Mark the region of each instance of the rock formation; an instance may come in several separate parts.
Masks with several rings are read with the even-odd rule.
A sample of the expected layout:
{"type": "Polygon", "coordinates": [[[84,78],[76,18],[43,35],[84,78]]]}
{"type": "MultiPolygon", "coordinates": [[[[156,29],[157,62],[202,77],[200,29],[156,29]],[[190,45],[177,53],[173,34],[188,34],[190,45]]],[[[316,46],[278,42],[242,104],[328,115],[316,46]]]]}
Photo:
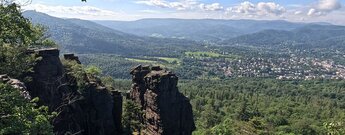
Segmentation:
{"type": "Polygon", "coordinates": [[[5,83],[10,85],[14,88],[19,89],[22,96],[26,99],[30,100],[31,98],[31,97],[24,83],[16,79],[13,79],[6,75],[0,75],[0,82],[5,83]]]}
{"type": "Polygon", "coordinates": [[[73,54],[64,54],[64,59],[68,60],[72,60],[77,62],[78,64],[82,64],[81,63],[78,57],[73,54]]]}
{"type": "MultiPolygon", "coordinates": [[[[38,97],[40,105],[48,106],[51,112],[57,112],[58,114],[52,122],[55,134],[60,135],[68,134],[97,135],[117,135],[122,133],[122,96],[120,92],[110,90],[96,77],[91,77],[84,73],[80,77],[85,84],[79,87],[77,78],[73,75],[71,69],[67,66],[63,64],[59,57],[59,49],[43,49],[29,52],[27,53],[36,53],[40,59],[34,67],[34,72],[27,75],[31,80],[25,84],[16,79],[12,79],[5,75],[0,75],[0,82],[7,83],[21,90],[23,96],[28,99],[32,97],[38,97]]],[[[158,67],[138,66],[131,71],[133,79],[133,83],[129,98],[139,105],[144,113],[142,117],[142,123],[145,125],[143,133],[149,135],[190,135],[195,128],[193,117],[191,104],[189,103],[189,99],[179,92],[177,86],[178,79],[176,75],[158,67]]],[[[75,61],[80,64],[78,57],[73,54],[68,54],[63,57],[69,61],[75,61]]]]}
{"type": "Polygon", "coordinates": [[[143,124],[145,125],[143,133],[150,135],[190,135],[195,129],[191,104],[189,103],[189,99],[179,92],[177,87],[178,77],[174,74],[158,67],[152,67],[144,66],[138,65],[140,66],[135,67],[131,72],[133,84],[132,85],[132,89],[130,92],[130,98],[138,104],[140,105],[144,113],[143,124]]]}
{"type": "MultiPolygon", "coordinates": [[[[122,97],[119,92],[112,92],[105,87],[100,81],[93,82],[87,78],[85,73],[85,79],[86,85],[83,89],[83,93],[80,93],[76,87],[75,81],[71,81],[73,77],[67,74],[59,58],[59,49],[44,49],[35,51],[41,59],[34,67],[34,73],[28,75],[33,79],[27,86],[29,92],[32,97],[39,97],[42,105],[48,106],[50,110],[58,112],[60,114],[53,120],[54,132],[59,135],[66,134],[100,135],[115,135],[121,133],[122,97]]],[[[79,58],[71,54],[65,55],[65,59],[69,60],[73,60],[80,64],[79,58]]]]}
{"type": "Polygon", "coordinates": [[[40,103],[46,105],[51,109],[56,108],[62,101],[62,94],[66,93],[69,90],[68,87],[63,66],[60,60],[59,55],[59,50],[57,49],[45,49],[43,50],[36,50],[36,52],[41,59],[38,62],[34,68],[34,72],[29,75],[30,76],[32,80],[28,83],[27,84],[28,90],[29,90],[32,97],[39,97],[40,99],[40,103]]]}

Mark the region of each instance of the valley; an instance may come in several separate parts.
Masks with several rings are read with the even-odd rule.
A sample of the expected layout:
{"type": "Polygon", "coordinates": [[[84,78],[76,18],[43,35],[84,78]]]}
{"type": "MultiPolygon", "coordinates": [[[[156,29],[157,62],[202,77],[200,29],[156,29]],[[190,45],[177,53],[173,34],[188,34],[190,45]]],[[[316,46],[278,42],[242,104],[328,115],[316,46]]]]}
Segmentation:
{"type": "MultiPolygon", "coordinates": [[[[81,56],[81,61],[87,65],[94,65],[100,67],[106,76],[111,76],[115,78],[128,78],[127,71],[117,69],[127,69],[138,64],[147,65],[159,65],[174,71],[184,79],[210,78],[227,79],[241,77],[250,77],[305,80],[312,79],[343,79],[343,64],[345,64],[345,49],[341,46],[343,42],[340,41],[345,34],[345,27],[326,24],[313,24],[293,23],[282,21],[256,21],[244,20],[232,21],[210,20],[182,20],[166,19],[159,20],[151,19],[132,22],[117,22],[95,21],[95,22],[73,19],[60,19],[32,11],[29,11],[23,14],[31,18],[33,22],[41,24],[48,27],[53,39],[59,43],[63,52],[70,52],[77,53],[81,56]],[[195,31],[199,28],[189,27],[199,21],[203,22],[200,27],[208,28],[221,33],[222,32],[237,31],[233,27],[237,25],[241,32],[237,36],[229,37],[223,37],[216,42],[205,38],[203,34],[208,32],[195,31]],[[160,37],[149,37],[150,33],[152,34],[156,33],[163,34],[161,30],[172,27],[177,24],[183,28],[164,32],[173,36],[182,36],[173,34],[181,33],[188,34],[186,30],[196,34],[189,34],[205,39],[205,42],[192,37],[183,39],[160,37]],[[59,25],[49,22],[45,22],[41,20],[56,20],[60,21],[59,25]],[[229,26],[228,29],[213,27],[223,25],[229,26]],[[319,63],[328,63],[331,67],[325,68],[324,64],[319,63]],[[68,38],[59,36],[65,32],[68,38]],[[144,32],[141,34],[135,34],[134,31],[144,32]],[[150,27],[145,27],[147,23],[151,23],[150,27]],[[113,68],[112,63],[116,63],[116,68],[113,68]],[[72,31],[77,28],[80,32],[72,31]],[[256,26],[255,29],[249,29],[256,26]],[[318,41],[312,39],[318,39],[318,41]]],[[[221,35],[228,35],[224,33],[221,35]]]]}
{"type": "MultiPolygon", "coordinates": [[[[345,27],[328,23],[307,23],[278,20],[257,20],[241,19],[237,20],[209,19],[187,19],[149,18],[131,21],[87,20],[54,17],[47,14],[27,9],[22,14],[14,4],[8,15],[1,13],[0,18],[4,23],[0,23],[0,52],[0,117],[0,134],[40,133],[39,127],[48,134],[145,134],[228,135],[236,134],[253,135],[312,135],[322,134],[338,135],[345,134],[345,27]],[[17,19],[21,25],[13,23],[17,19]],[[16,122],[14,127],[12,121],[16,122]]],[[[0,11],[5,11],[8,7],[1,6],[0,11]]]]}

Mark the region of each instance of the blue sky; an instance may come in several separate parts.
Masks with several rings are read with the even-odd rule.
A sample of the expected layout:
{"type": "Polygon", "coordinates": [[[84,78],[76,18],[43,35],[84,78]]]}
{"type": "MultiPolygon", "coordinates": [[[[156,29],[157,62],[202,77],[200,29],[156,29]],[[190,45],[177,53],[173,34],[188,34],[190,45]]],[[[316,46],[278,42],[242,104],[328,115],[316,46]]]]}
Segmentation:
{"type": "Polygon", "coordinates": [[[34,10],[46,13],[54,16],[68,18],[77,18],[91,20],[134,20],[146,18],[174,18],[197,19],[209,18],[216,19],[247,19],[270,20],[285,20],[299,22],[329,22],[335,24],[345,25],[345,11],[344,6],[345,0],[246,0],[165,0],[89,0],[86,2],[81,2],[78,0],[32,0],[32,4],[22,7],[27,10],[34,10]]]}

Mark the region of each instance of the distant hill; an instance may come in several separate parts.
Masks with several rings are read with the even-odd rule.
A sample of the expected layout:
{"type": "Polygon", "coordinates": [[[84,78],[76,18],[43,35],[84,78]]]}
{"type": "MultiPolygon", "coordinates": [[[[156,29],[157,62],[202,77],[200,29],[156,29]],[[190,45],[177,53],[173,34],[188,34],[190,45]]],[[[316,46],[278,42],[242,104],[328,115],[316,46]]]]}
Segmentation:
{"type": "Polygon", "coordinates": [[[283,30],[290,30],[298,28],[307,24],[295,23],[284,21],[278,20],[274,21],[252,20],[225,20],[203,19],[141,19],[143,20],[131,21],[93,21],[95,22],[113,29],[141,36],[153,36],[170,37],[174,37],[190,39],[201,41],[207,40],[210,41],[217,41],[231,38],[245,34],[253,33],[268,29],[283,30]]]}
{"type": "Polygon", "coordinates": [[[345,48],[345,26],[327,25],[310,24],[305,26],[288,31],[286,30],[266,30],[255,33],[240,36],[223,41],[221,44],[226,45],[233,45],[235,44],[240,45],[263,46],[276,46],[282,43],[287,42],[299,44],[310,47],[340,47],[345,48]]]}
{"type": "Polygon", "coordinates": [[[191,41],[176,39],[157,38],[141,37],[131,34],[129,34],[115,30],[109,28],[90,21],[75,19],[63,19],[50,16],[46,14],[34,11],[26,11],[22,14],[36,24],[40,24],[48,28],[48,33],[54,41],[55,40],[59,45],[63,52],[89,53],[107,53],[123,55],[153,55],[151,54],[160,55],[174,55],[175,52],[179,52],[189,47],[197,45],[195,42],[191,41]]]}
{"type": "Polygon", "coordinates": [[[25,11],[23,15],[36,24],[41,24],[47,27],[48,33],[60,46],[62,52],[89,53],[105,53],[129,56],[166,56],[179,57],[184,51],[199,51],[208,48],[200,47],[204,44],[198,41],[207,41],[223,45],[268,46],[268,47],[277,46],[283,43],[292,43],[309,47],[344,47],[345,39],[345,26],[338,26],[325,23],[316,23],[308,24],[283,21],[235,20],[189,19],[144,19],[136,21],[91,21],[75,19],[63,19],[50,16],[46,14],[33,11],[25,11]]]}

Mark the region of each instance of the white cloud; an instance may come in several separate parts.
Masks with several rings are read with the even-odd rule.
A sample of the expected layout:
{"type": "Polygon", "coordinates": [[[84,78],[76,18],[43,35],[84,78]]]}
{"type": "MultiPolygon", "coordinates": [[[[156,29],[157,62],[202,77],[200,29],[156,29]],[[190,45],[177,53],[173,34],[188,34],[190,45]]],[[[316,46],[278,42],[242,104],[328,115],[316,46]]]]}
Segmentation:
{"type": "Polygon", "coordinates": [[[90,6],[69,6],[71,7],[63,6],[52,6],[40,4],[33,4],[25,7],[23,8],[26,10],[35,10],[40,12],[49,13],[62,13],[77,14],[81,15],[100,16],[113,16],[117,14],[118,13],[112,12],[114,11],[105,10],[98,8],[90,6]]]}
{"type": "Polygon", "coordinates": [[[15,3],[21,6],[26,6],[32,3],[32,0],[0,0],[0,4],[4,4],[7,5],[13,3],[15,3]]]}
{"type": "Polygon", "coordinates": [[[277,16],[282,14],[286,12],[286,9],[278,4],[271,2],[260,2],[256,4],[254,4],[248,1],[246,1],[236,6],[228,8],[227,11],[231,13],[235,13],[242,14],[250,16],[270,16],[272,15],[277,16]]]}
{"type": "Polygon", "coordinates": [[[318,2],[310,8],[307,15],[310,16],[321,16],[326,15],[331,12],[339,9],[342,7],[340,1],[336,0],[318,0],[318,2]]]}
{"type": "Polygon", "coordinates": [[[141,0],[134,2],[138,4],[143,4],[151,6],[154,6],[162,8],[172,8],[177,10],[181,10],[194,9],[195,7],[198,3],[196,0],[183,0],[171,2],[164,0],[141,0]]]}
{"type": "Polygon", "coordinates": [[[138,1],[135,3],[141,4],[145,4],[151,6],[155,6],[159,7],[166,8],[170,7],[168,2],[164,0],[141,0],[143,1],[138,1]]]}
{"type": "Polygon", "coordinates": [[[174,8],[178,10],[184,10],[190,7],[188,7],[188,6],[179,2],[173,2],[169,3],[170,7],[173,8],[174,8]]]}
{"type": "Polygon", "coordinates": [[[220,5],[220,3],[207,4],[203,4],[203,3],[199,5],[200,9],[207,11],[216,11],[223,10],[223,6],[220,5]]]}
{"type": "MultiPolygon", "coordinates": [[[[317,0],[313,3],[302,5],[289,5],[283,6],[273,2],[266,2],[260,1],[257,3],[246,1],[228,7],[219,3],[205,3],[200,0],[134,0],[135,3],[158,7],[158,8],[144,8],[142,7],[125,12],[123,11],[119,11],[107,10],[91,6],[85,6],[90,4],[88,3],[82,3],[81,6],[59,6],[47,5],[43,3],[39,4],[33,4],[23,7],[25,9],[37,10],[37,11],[46,13],[53,16],[68,18],[77,18],[91,20],[135,20],[145,18],[173,18],[196,19],[208,18],[213,19],[241,19],[274,20],[279,19],[300,22],[331,22],[337,24],[341,24],[345,25],[345,20],[343,19],[345,15],[345,9],[341,9],[341,3],[337,0],[317,0]],[[159,8],[173,9],[174,10],[163,10],[159,8]],[[204,11],[206,12],[199,12],[204,11]]],[[[117,0],[107,0],[110,1],[119,1],[117,0]]]]}
{"type": "Polygon", "coordinates": [[[304,12],[300,11],[296,11],[295,10],[294,15],[300,15],[304,12]]]}
{"type": "Polygon", "coordinates": [[[331,11],[336,10],[341,8],[341,3],[337,0],[319,0],[317,7],[319,10],[327,11],[331,11]]]}
{"type": "Polygon", "coordinates": [[[262,2],[261,2],[257,4],[258,13],[262,15],[272,14],[275,15],[279,15],[283,14],[286,10],[286,9],[278,4],[271,2],[266,2],[268,3],[262,2]]]}
{"type": "Polygon", "coordinates": [[[249,14],[253,14],[255,11],[255,5],[253,3],[246,1],[237,6],[228,8],[227,10],[230,12],[238,13],[249,14]]]}
{"type": "Polygon", "coordinates": [[[146,13],[155,14],[162,13],[160,11],[154,10],[141,10],[138,12],[146,13]]]}
{"type": "Polygon", "coordinates": [[[35,11],[46,13],[50,15],[58,17],[74,18],[89,19],[91,20],[100,19],[110,18],[115,19],[128,19],[132,16],[126,14],[112,11],[108,10],[106,10],[91,6],[55,6],[40,4],[31,4],[22,8],[25,10],[37,10],[35,11]]]}
{"type": "Polygon", "coordinates": [[[313,8],[309,9],[309,10],[307,14],[309,16],[319,16],[326,15],[326,12],[318,11],[317,9],[313,8]]]}

